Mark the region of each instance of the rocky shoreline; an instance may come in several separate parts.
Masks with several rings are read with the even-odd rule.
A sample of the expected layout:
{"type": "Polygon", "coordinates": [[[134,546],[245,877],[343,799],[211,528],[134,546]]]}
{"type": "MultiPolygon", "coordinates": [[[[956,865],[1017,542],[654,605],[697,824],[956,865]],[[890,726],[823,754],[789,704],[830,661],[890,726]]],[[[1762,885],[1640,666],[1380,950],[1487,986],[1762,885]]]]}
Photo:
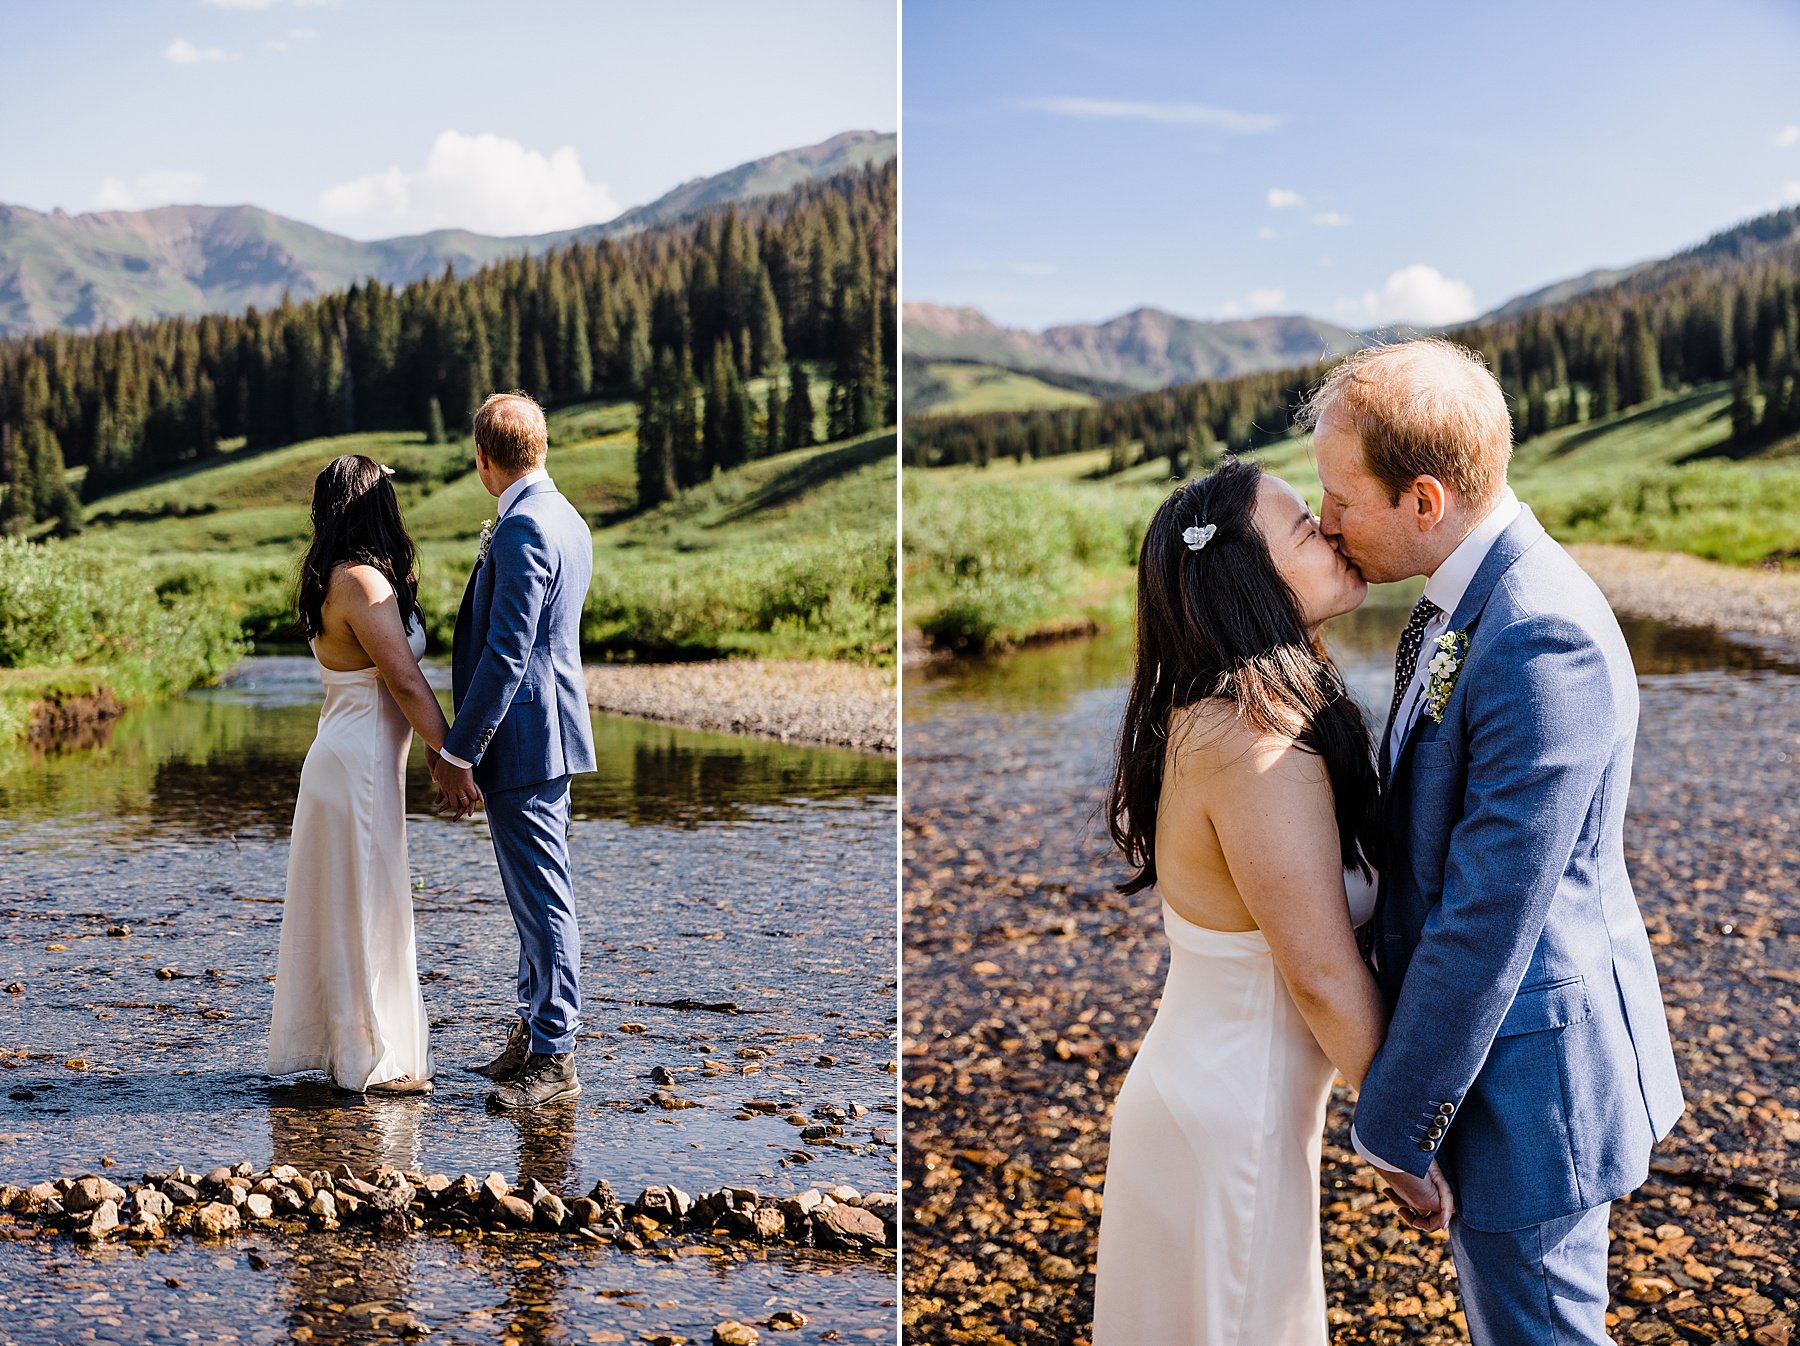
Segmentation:
{"type": "Polygon", "coordinates": [[[48,1233],[91,1243],[117,1238],[154,1245],[180,1235],[219,1240],[252,1228],[331,1231],[350,1225],[401,1236],[423,1229],[554,1234],[634,1252],[667,1250],[682,1237],[810,1247],[880,1257],[896,1247],[898,1207],[895,1193],[863,1193],[845,1184],[776,1197],[745,1187],[727,1187],[694,1196],[671,1184],[646,1187],[634,1200],[622,1203],[604,1178],[586,1195],[564,1198],[533,1178],[513,1187],[499,1174],[446,1176],[383,1165],[359,1174],[347,1164],[305,1173],[282,1163],[261,1170],[241,1161],[196,1175],[179,1166],[122,1186],[101,1174],[57,1178],[24,1188],[0,1185],[0,1210],[10,1217],[1,1227],[14,1239],[48,1233]]]}
{"type": "Polygon", "coordinates": [[[681,664],[599,664],[586,667],[588,703],[596,711],[673,723],[695,728],[891,754],[897,746],[897,696],[894,670],[839,662],[792,660],[716,660],[681,664]]]}
{"type": "Polygon", "coordinates": [[[1680,625],[1707,627],[1729,635],[1748,636],[1760,642],[1778,642],[1800,649],[1800,573],[1768,569],[1757,570],[1728,566],[1679,553],[1648,552],[1620,545],[1572,544],[1567,550],[1595,581],[1617,611],[1680,625]]]}

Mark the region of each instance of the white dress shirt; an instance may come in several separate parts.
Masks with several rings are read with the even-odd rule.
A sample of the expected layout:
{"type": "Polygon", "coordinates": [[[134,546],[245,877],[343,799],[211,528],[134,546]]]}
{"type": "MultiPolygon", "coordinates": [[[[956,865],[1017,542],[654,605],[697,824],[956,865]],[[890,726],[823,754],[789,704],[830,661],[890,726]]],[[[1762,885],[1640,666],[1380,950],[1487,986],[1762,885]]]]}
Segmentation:
{"type": "Polygon", "coordinates": [[[1422,645],[1409,687],[1397,713],[1385,746],[1390,764],[1397,761],[1399,750],[1423,706],[1430,662],[1437,652],[1434,641],[1449,630],[1450,622],[1484,560],[1502,533],[1517,519],[1523,507],[1511,488],[1506,486],[1492,509],[1428,578],[1423,595],[1441,611],[1424,626],[1422,645]]]}
{"type": "MultiPolygon", "coordinates": [[[[1422,708],[1431,658],[1436,654],[1435,639],[1450,630],[1450,622],[1483,562],[1502,533],[1519,517],[1523,507],[1510,487],[1506,487],[1493,508],[1428,578],[1423,595],[1441,611],[1424,626],[1424,637],[1412,679],[1384,746],[1391,764],[1395,763],[1406,736],[1422,708]]],[[[1361,1157],[1376,1168],[1390,1173],[1403,1170],[1377,1157],[1363,1146],[1352,1124],[1352,1145],[1361,1157]]]]}
{"type": "MultiPolygon", "coordinates": [[[[531,470],[507,487],[499,496],[496,526],[527,487],[540,480],[547,481],[551,478],[545,468],[531,470]]],[[[457,768],[472,769],[472,764],[446,752],[439,752],[442,760],[457,768]]]]}

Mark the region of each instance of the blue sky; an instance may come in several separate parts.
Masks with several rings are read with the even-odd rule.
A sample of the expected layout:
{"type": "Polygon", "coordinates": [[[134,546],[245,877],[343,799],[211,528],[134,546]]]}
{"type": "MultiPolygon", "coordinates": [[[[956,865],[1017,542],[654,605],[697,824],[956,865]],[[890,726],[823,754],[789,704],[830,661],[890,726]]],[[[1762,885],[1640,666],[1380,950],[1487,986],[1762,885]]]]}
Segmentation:
{"type": "Polygon", "coordinates": [[[1800,201],[1800,6],[1789,0],[1583,0],[1490,5],[1263,0],[1259,3],[906,0],[903,39],[903,297],[976,306],[1012,326],[1098,320],[1147,304],[1203,319],[1297,311],[1355,328],[1393,321],[1453,322],[1569,274],[1670,253],[1744,217],[1800,201]]]}
{"type": "Polygon", "coordinates": [[[895,0],[686,0],[650,4],[595,0],[0,0],[0,30],[5,32],[7,95],[0,119],[0,202],[73,212],[185,202],[256,205],[360,238],[456,225],[494,233],[532,233],[597,221],[690,179],[852,129],[895,130],[897,93],[895,0]]]}

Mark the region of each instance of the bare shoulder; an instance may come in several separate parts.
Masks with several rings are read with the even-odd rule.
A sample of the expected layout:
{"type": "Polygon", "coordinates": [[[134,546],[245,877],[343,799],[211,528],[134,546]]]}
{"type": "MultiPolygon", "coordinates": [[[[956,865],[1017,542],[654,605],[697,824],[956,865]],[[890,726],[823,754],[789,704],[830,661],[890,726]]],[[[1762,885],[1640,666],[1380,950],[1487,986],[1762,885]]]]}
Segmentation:
{"type": "Polygon", "coordinates": [[[1179,773],[1205,775],[1259,793],[1272,788],[1305,787],[1329,781],[1323,760],[1288,735],[1266,732],[1247,722],[1230,702],[1213,697],[1175,710],[1170,721],[1172,764],[1179,773]]]}
{"type": "Polygon", "coordinates": [[[328,590],[328,599],[356,606],[373,606],[390,598],[394,592],[392,584],[378,567],[364,563],[341,563],[333,569],[328,590]]]}

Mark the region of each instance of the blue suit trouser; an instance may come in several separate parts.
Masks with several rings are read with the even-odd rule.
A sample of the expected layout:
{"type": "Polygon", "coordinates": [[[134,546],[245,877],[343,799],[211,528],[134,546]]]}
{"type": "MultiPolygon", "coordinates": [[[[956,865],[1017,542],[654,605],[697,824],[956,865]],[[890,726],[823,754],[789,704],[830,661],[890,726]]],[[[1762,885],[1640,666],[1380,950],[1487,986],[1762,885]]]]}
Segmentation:
{"type": "Polygon", "coordinates": [[[572,1052],[580,1027],[580,936],[574,906],[568,849],[571,775],[485,795],[485,808],[505,894],[515,922],[520,944],[516,1012],[529,1026],[531,1051],[543,1053],[572,1052]]]}
{"type": "Polygon", "coordinates": [[[1452,1219],[1449,1234],[1458,1275],[1459,1294],[1473,1346],[1608,1346],[1605,1319],[1608,1297],[1608,1224],[1611,1202],[1569,1216],[1519,1230],[1495,1233],[1472,1230],[1461,1219],[1452,1219]]]}

